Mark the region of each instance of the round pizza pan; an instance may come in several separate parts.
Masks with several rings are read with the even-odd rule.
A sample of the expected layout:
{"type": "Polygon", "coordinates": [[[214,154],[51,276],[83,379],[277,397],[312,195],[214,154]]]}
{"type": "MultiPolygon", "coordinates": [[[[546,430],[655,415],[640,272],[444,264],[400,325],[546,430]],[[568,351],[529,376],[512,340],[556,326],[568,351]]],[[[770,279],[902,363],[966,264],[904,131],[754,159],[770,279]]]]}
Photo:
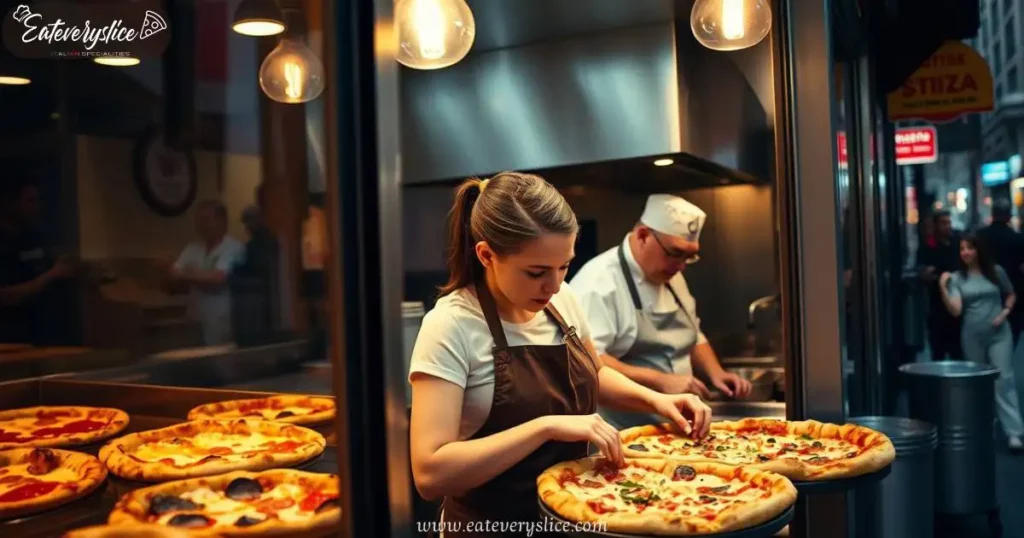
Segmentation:
{"type": "MultiPolygon", "coordinates": [[[[777,517],[756,526],[729,532],[694,535],[703,538],[767,538],[775,535],[789,524],[794,517],[795,505],[791,505],[777,517]]],[[[563,532],[564,536],[579,538],[639,538],[647,535],[592,531],[588,532],[563,532]]],[[[542,500],[538,498],[539,511],[542,518],[570,528],[576,523],[565,519],[551,510],[542,500]]]]}
{"type": "Polygon", "coordinates": [[[850,478],[832,480],[816,481],[803,481],[791,480],[800,495],[805,495],[826,494],[844,492],[864,486],[879,482],[888,476],[891,472],[891,464],[875,472],[850,478]]]}

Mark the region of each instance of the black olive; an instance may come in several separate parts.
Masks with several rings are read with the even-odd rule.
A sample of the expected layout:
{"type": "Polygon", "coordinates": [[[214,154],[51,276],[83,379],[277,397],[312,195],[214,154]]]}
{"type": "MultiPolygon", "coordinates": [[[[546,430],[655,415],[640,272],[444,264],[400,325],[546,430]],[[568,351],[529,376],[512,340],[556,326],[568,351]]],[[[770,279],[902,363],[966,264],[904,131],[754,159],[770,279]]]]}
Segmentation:
{"type": "Polygon", "coordinates": [[[774,443],[776,442],[775,438],[768,438],[767,441],[769,443],[774,443]]]}
{"type": "Polygon", "coordinates": [[[648,448],[645,445],[641,444],[632,444],[627,446],[629,449],[644,452],[648,452],[648,448]]]}
{"type": "Polygon", "coordinates": [[[819,441],[815,441],[812,443],[812,447],[819,448],[823,447],[823,444],[819,441]]]}
{"type": "Polygon", "coordinates": [[[284,418],[292,416],[296,415],[295,414],[294,412],[285,410],[277,414],[275,418],[280,419],[280,418],[284,418]]]}
{"type": "Polygon", "coordinates": [[[853,458],[857,456],[857,452],[850,452],[846,454],[847,459],[848,458],[853,458]]]}
{"type": "Polygon", "coordinates": [[[705,495],[700,495],[699,500],[705,503],[710,503],[715,501],[716,499],[717,498],[705,495]]]}
{"type": "Polygon", "coordinates": [[[225,490],[225,495],[230,498],[236,500],[250,500],[255,499],[261,496],[263,492],[261,485],[256,481],[249,478],[241,477],[233,480],[229,483],[225,490]]]}
{"type": "Polygon", "coordinates": [[[716,447],[715,450],[719,452],[723,452],[727,450],[728,449],[724,446],[720,445],[716,447]]]}
{"type": "Polygon", "coordinates": [[[759,454],[758,457],[759,460],[763,462],[766,462],[770,460],[770,457],[766,455],[762,454],[759,454]]]}
{"type": "Polygon", "coordinates": [[[168,525],[177,527],[194,528],[208,527],[214,523],[213,521],[205,516],[198,514],[179,514],[174,516],[168,521],[168,525]]]}
{"type": "Polygon", "coordinates": [[[242,515],[239,519],[235,521],[234,526],[239,527],[247,527],[252,526],[265,521],[265,519],[259,519],[253,518],[247,515],[242,515]]]}
{"type": "Polygon", "coordinates": [[[673,472],[673,480],[686,480],[688,481],[694,479],[696,475],[696,471],[693,467],[685,465],[680,465],[675,468],[673,472]]]}
{"type": "Polygon", "coordinates": [[[181,511],[196,510],[202,507],[188,500],[171,495],[156,495],[151,499],[149,507],[149,514],[157,516],[170,512],[177,511],[181,511]]]}
{"type": "Polygon", "coordinates": [[[335,497],[335,498],[328,499],[323,502],[316,508],[315,513],[319,514],[324,511],[334,508],[340,508],[340,503],[339,498],[335,497]]]}
{"type": "Polygon", "coordinates": [[[729,490],[730,486],[729,485],[725,485],[723,486],[711,488],[712,493],[720,494],[725,493],[729,490]]]}

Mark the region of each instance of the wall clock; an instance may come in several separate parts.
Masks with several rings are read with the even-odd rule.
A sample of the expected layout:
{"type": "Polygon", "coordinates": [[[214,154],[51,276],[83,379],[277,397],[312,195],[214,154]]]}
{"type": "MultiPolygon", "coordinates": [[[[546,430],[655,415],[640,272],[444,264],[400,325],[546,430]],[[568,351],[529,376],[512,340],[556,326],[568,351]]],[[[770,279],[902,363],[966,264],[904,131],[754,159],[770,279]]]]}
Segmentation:
{"type": "Polygon", "coordinates": [[[146,131],[138,140],[134,152],[134,177],[136,186],[143,200],[158,214],[168,217],[180,216],[191,206],[197,196],[197,169],[194,153],[187,149],[176,149],[166,144],[161,129],[154,128],[146,131]]]}

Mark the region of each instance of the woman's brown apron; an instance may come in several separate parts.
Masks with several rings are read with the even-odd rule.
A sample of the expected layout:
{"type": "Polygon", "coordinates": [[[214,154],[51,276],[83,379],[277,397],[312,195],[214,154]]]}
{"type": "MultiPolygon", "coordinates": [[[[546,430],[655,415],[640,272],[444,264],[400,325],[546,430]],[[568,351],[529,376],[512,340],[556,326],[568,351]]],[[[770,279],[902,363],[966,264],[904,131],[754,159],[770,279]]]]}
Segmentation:
{"type": "MultiPolygon", "coordinates": [[[[494,395],[489,415],[483,425],[471,438],[482,438],[547,415],[585,415],[596,413],[598,387],[597,368],[573,327],[568,326],[556,308],[549,303],[544,310],[559,327],[563,335],[563,345],[533,345],[509,347],[498,313],[494,299],[486,285],[477,285],[477,295],[494,342],[494,395]]],[[[500,523],[527,523],[539,521],[535,478],[545,469],[559,462],[586,457],[588,443],[548,441],[524,459],[488,482],[457,497],[446,497],[443,504],[444,538],[525,536],[525,529],[512,533],[493,532],[500,523]],[[490,522],[492,531],[467,532],[471,521],[474,527],[490,522]],[[456,524],[462,527],[462,532],[452,531],[456,524]]],[[[535,531],[533,536],[545,536],[535,531]]]]}

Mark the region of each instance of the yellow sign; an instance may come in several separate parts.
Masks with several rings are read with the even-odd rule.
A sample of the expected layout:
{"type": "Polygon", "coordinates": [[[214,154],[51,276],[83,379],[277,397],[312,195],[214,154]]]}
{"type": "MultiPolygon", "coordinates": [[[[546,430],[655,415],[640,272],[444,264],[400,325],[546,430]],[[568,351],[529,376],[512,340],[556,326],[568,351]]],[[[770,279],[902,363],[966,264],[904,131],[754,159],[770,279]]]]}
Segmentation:
{"type": "Polygon", "coordinates": [[[992,75],[986,60],[973,49],[960,41],[947,41],[906,80],[900,88],[888,94],[888,111],[890,121],[914,119],[936,122],[949,121],[967,113],[991,111],[994,107],[992,75]]]}

